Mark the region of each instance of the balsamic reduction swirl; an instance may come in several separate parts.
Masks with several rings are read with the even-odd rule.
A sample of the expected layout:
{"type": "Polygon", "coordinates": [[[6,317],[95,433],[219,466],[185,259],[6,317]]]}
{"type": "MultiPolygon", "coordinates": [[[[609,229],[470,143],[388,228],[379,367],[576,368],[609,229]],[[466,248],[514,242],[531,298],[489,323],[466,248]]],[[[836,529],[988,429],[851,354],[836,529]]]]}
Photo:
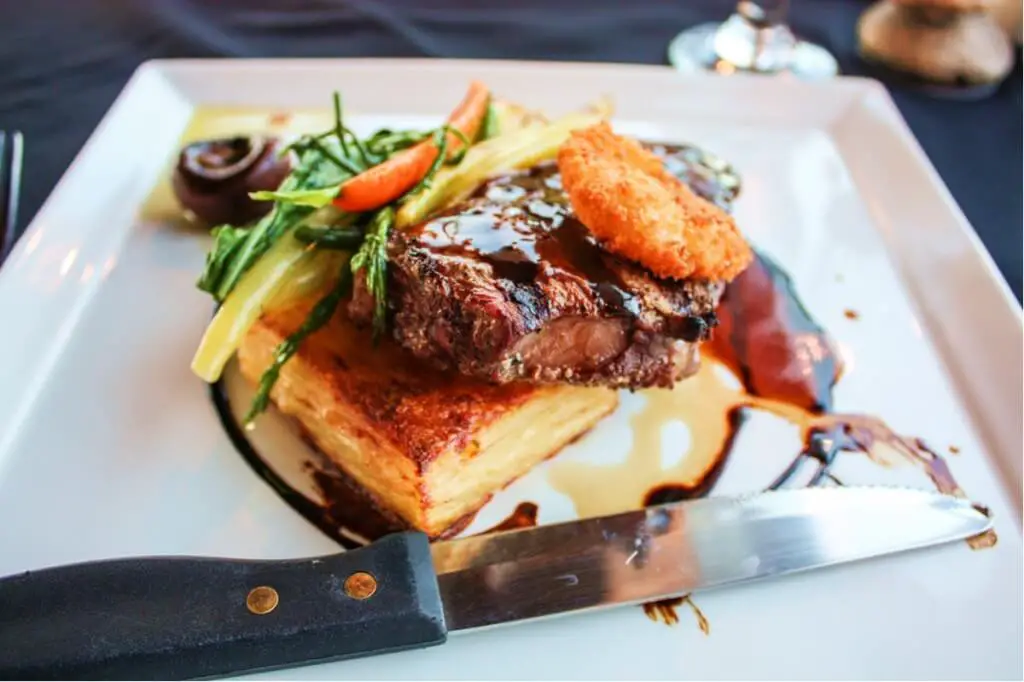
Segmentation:
{"type": "MultiPolygon", "coordinates": [[[[640,311],[640,303],[616,271],[608,265],[611,255],[601,247],[587,229],[575,216],[561,185],[561,179],[555,162],[547,162],[527,170],[505,174],[487,181],[465,202],[420,225],[411,235],[417,244],[435,252],[488,264],[498,278],[525,286],[556,274],[574,276],[588,283],[608,314],[636,317],[640,311]]],[[[659,144],[649,148],[666,162],[666,167],[708,200],[727,206],[737,192],[738,181],[730,185],[730,175],[716,173],[702,165],[701,152],[694,147],[659,144]]]]}

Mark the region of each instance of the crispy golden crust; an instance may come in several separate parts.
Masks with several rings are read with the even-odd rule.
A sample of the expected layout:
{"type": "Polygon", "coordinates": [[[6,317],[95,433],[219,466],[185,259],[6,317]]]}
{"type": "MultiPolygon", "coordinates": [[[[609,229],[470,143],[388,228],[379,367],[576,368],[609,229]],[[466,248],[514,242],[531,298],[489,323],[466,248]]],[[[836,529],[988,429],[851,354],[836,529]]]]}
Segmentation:
{"type": "MultiPolygon", "coordinates": [[[[541,389],[527,384],[491,385],[432,370],[390,342],[382,342],[375,347],[369,334],[336,318],[327,328],[305,343],[301,351],[303,363],[310,366],[349,407],[358,411],[364,422],[373,425],[377,435],[402,448],[419,469],[451,448],[464,449],[470,446],[473,433],[497,420],[506,412],[516,408],[541,389]]],[[[309,306],[302,305],[263,316],[258,324],[283,339],[303,321],[309,306]]]]}
{"type": "Polygon", "coordinates": [[[752,260],[752,251],[727,212],[700,197],[667,171],[659,159],[632,140],[614,134],[606,122],[574,133],[559,151],[558,162],[563,184],[576,214],[592,233],[611,251],[640,263],[661,277],[681,279],[694,278],[729,281],[737,276],[752,260]]]}
{"type": "MultiPolygon", "coordinates": [[[[311,336],[283,369],[270,397],[281,412],[297,418],[311,441],[383,511],[436,538],[452,532],[496,492],[591,428],[618,405],[615,390],[569,386],[493,385],[431,370],[388,340],[375,347],[368,334],[339,316],[321,331],[311,336]]],[[[305,304],[263,315],[246,335],[237,353],[242,374],[254,385],[272,358],[276,346],[304,320],[311,304],[305,304]]]]}

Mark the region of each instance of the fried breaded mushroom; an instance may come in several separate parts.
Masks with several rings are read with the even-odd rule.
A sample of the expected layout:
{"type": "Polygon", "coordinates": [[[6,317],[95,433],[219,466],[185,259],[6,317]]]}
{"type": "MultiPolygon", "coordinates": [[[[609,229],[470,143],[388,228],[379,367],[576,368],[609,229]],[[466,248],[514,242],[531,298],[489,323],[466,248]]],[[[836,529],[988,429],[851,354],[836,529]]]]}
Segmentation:
{"type": "Polygon", "coordinates": [[[680,279],[693,278],[728,281],[736,277],[752,261],[752,251],[729,214],[699,196],[665,169],[660,159],[633,140],[614,133],[606,122],[573,133],[559,151],[558,162],[564,188],[578,218],[609,251],[641,264],[660,277],[680,279]]]}

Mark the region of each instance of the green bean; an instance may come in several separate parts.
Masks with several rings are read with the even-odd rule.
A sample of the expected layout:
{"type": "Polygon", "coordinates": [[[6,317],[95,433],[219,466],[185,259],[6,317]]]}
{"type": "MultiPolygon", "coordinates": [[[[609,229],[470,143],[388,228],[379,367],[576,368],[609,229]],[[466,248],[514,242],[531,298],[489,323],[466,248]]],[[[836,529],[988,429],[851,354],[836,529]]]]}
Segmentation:
{"type": "Polygon", "coordinates": [[[363,235],[360,230],[353,228],[344,228],[316,227],[304,225],[297,228],[294,233],[295,238],[304,243],[313,244],[322,248],[346,250],[352,250],[358,248],[363,240],[363,235]]]}

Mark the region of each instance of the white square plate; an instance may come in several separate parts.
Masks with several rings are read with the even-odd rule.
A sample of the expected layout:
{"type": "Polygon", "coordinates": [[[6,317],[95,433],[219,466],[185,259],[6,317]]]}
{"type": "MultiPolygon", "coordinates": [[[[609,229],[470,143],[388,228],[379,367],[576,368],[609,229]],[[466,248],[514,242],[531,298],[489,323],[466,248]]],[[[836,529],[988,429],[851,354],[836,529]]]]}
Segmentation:
{"type": "MultiPolygon", "coordinates": [[[[273,112],[324,110],[332,90],[341,90],[359,128],[436,122],[458,98],[469,78],[481,78],[502,96],[552,112],[567,111],[606,92],[616,100],[618,128],[647,138],[693,142],[732,161],[744,178],[736,219],[752,241],[786,267],[808,309],[839,342],[848,367],[835,392],[837,411],[877,414],[898,432],[922,437],[944,457],[965,492],[994,511],[1000,543],[982,552],[958,545],[695,596],[711,627],[705,636],[685,611],[676,628],[650,621],[635,607],[456,636],[440,648],[275,673],[275,677],[418,678],[471,679],[524,678],[1022,678],[1021,312],[982,247],[905,126],[883,88],[869,81],[845,78],[813,85],[779,79],[683,77],[661,67],[482,62],[356,60],[151,62],[140,68],[0,271],[2,381],[0,385],[0,574],[64,563],[125,555],[194,554],[257,558],[295,557],[335,551],[337,546],[283,502],[234,450],[189,362],[210,313],[209,300],[193,287],[208,244],[206,236],[139,211],[163,177],[197,108],[240,107],[224,124],[265,128],[273,112]]],[[[524,499],[540,500],[542,522],[574,516],[574,505],[549,485],[553,470],[575,462],[604,463],[626,455],[632,436],[628,420],[646,398],[635,394],[600,428],[496,497],[476,521],[484,528],[524,499]]],[[[747,426],[714,493],[757,489],[773,471],[763,461],[797,447],[792,426],[762,415],[747,426]]],[[[841,474],[861,482],[931,484],[911,467],[882,468],[851,454],[841,474]]],[[[677,446],[685,436],[677,432],[661,439],[677,446]]],[[[299,128],[318,117],[289,119],[299,128]]]]}

